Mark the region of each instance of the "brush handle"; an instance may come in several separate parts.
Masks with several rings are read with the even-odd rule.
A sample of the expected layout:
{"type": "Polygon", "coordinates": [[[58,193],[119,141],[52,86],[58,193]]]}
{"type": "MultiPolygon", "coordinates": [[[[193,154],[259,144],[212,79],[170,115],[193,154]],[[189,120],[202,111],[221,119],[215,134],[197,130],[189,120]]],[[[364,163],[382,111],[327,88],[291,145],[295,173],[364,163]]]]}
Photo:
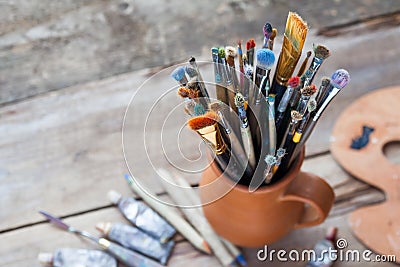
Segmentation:
{"type": "Polygon", "coordinates": [[[287,88],[285,85],[282,85],[275,81],[277,80],[275,78],[271,87],[270,92],[271,94],[275,94],[275,104],[276,110],[279,105],[282,98],[287,88]]]}
{"type": "Polygon", "coordinates": [[[256,164],[256,159],[254,151],[254,146],[252,140],[251,133],[249,127],[245,127],[247,128],[241,128],[241,133],[245,151],[248,158],[249,163],[252,168],[254,168],[256,164]]]}
{"type": "Polygon", "coordinates": [[[100,238],[98,242],[105,250],[114,256],[120,261],[122,262],[129,267],[140,267],[144,266],[149,267],[161,267],[164,266],[156,262],[133,251],[127,249],[115,243],[111,242],[106,239],[102,238],[100,238]]]}

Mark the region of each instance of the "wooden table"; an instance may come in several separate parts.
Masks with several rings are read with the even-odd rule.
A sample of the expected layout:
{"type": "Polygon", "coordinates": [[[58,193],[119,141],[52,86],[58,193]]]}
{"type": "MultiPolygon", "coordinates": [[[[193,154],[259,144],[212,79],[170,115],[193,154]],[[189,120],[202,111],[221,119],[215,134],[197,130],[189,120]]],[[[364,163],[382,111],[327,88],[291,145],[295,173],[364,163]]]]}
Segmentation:
{"type": "MultiPolygon", "coordinates": [[[[124,221],[123,217],[108,202],[106,194],[112,188],[127,196],[132,194],[122,177],[127,171],[121,145],[121,130],[125,110],[132,96],[143,82],[159,69],[146,69],[39,95],[27,100],[1,107],[0,116],[0,266],[15,267],[40,266],[36,258],[40,251],[51,251],[60,247],[94,247],[86,241],[61,231],[50,225],[36,212],[40,209],[51,212],[77,227],[95,232],[93,225],[99,221],[124,221]]],[[[352,78],[350,85],[337,98],[324,115],[310,140],[307,150],[307,156],[302,169],[324,177],[334,188],[336,196],[335,204],[326,222],[319,226],[293,232],[269,248],[309,249],[322,237],[329,226],[339,226],[339,237],[345,238],[349,244],[349,249],[366,249],[353,236],[346,219],[348,213],[358,207],[384,201],[383,193],[351,177],[334,161],[329,151],[329,135],[336,118],[342,109],[361,95],[375,89],[399,83],[399,67],[400,49],[394,45],[400,43],[400,27],[389,27],[381,30],[379,38],[369,25],[357,27],[358,34],[349,36],[346,32],[331,38],[317,36],[311,30],[306,47],[310,47],[312,42],[322,42],[332,49],[332,56],[321,69],[320,76],[329,75],[339,67],[348,69],[352,78]]],[[[214,257],[201,254],[182,238],[177,236],[177,243],[168,266],[219,266],[214,257]]],[[[154,90],[147,91],[147,98],[140,98],[137,107],[148,108],[160,92],[175,85],[165,72],[153,79],[154,90]]],[[[143,144],[136,137],[140,136],[145,114],[138,112],[129,123],[128,134],[132,137],[128,150],[143,144]]],[[[275,262],[258,262],[256,254],[259,249],[243,249],[250,266],[279,266],[285,264],[289,266],[304,266],[304,262],[279,263],[275,262]]],[[[144,155],[138,155],[134,172],[145,179],[151,176],[151,171],[138,164],[146,160],[144,155]]],[[[149,144],[149,151],[158,156],[155,161],[166,166],[165,158],[156,144],[149,144]]],[[[151,124],[145,133],[151,137],[159,137],[158,124],[151,124]]],[[[336,266],[375,266],[375,263],[338,262],[336,266]]],[[[153,178],[148,186],[163,197],[167,197],[153,178]]],[[[189,138],[180,143],[186,149],[198,145],[189,138]]],[[[185,177],[194,185],[198,182],[199,174],[185,177]]],[[[176,138],[176,130],[166,131],[166,138],[176,138]]],[[[195,158],[199,154],[196,149],[189,157],[195,158]]],[[[154,114],[155,121],[166,114],[154,114]]],[[[378,266],[393,266],[389,262],[378,266]]],[[[171,98],[175,103],[179,103],[178,98],[171,98]]],[[[202,57],[208,59],[209,55],[202,57]]]]}

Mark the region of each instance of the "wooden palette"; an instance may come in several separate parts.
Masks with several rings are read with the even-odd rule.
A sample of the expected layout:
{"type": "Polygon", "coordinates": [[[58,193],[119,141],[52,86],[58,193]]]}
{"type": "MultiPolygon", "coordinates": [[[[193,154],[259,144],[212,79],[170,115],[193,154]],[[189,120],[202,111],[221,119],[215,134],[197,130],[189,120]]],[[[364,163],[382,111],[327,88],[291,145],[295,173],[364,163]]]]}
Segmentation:
{"type": "Polygon", "coordinates": [[[390,87],[374,91],[360,98],[346,109],[339,117],[333,130],[331,141],[331,151],[336,160],[351,174],[361,180],[384,191],[387,201],[374,205],[361,208],[350,214],[349,221],[354,233],[368,248],[382,255],[396,255],[396,261],[400,263],[400,164],[391,163],[383,154],[383,147],[388,143],[394,141],[400,141],[400,87],[390,87]],[[364,148],[357,150],[349,148],[353,140],[361,135],[363,126],[368,126],[376,129],[370,134],[369,142],[364,148]]]}

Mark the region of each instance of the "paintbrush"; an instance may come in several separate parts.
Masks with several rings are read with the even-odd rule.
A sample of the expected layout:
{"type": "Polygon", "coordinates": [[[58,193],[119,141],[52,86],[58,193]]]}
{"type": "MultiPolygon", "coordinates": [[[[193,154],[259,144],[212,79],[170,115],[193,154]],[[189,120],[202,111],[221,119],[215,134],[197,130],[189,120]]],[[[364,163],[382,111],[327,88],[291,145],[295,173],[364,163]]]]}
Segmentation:
{"type": "Polygon", "coordinates": [[[304,83],[302,83],[302,86],[306,86],[311,84],[314,78],[320,67],[324,61],[324,60],[330,56],[330,52],[328,48],[322,45],[317,45],[313,44],[314,56],[312,61],[309,67],[305,73],[303,74],[304,76],[304,83]]]}
{"type": "Polygon", "coordinates": [[[271,182],[273,174],[273,168],[277,162],[277,160],[275,156],[268,154],[264,159],[265,163],[266,161],[267,166],[265,169],[263,177],[264,177],[264,181],[267,185],[268,184],[271,182]]]}
{"type": "Polygon", "coordinates": [[[114,256],[120,261],[129,267],[138,267],[142,266],[157,267],[161,267],[162,265],[141,255],[141,254],[134,252],[123,247],[104,238],[100,238],[96,237],[88,232],[79,230],[65,223],[60,219],[53,216],[48,213],[43,211],[39,211],[39,213],[46,217],[51,223],[60,228],[71,233],[79,235],[87,238],[98,244],[102,248],[114,256]]]}
{"type": "Polygon", "coordinates": [[[170,207],[156,199],[151,196],[151,193],[147,188],[146,191],[137,184],[135,179],[126,173],[124,177],[126,181],[127,181],[133,192],[140,196],[144,201],[165,219],[190,242],[193,246],[199,250],[208,254],[212,253],[210,248],[208,244],[188,222],[182,218],[180,214],[174,209],[170,207]]]}
{"type": "Polygon", "coordinates": [[[223,87],[224,81],[224,77],[226,77],[225,70],[225,66],[221,65],[221,59],[219,56],[219,50],[216,46],[211,49],[214,68],[214,77],[216,85],[216,95],[218,100],[223,102],[225,105],[229,106],[229,102],[227,94],[226,88],[223,87]]]}
{"type": "MultiPolygon", "coordinates": [[[[230,124],[228,120],[226,120],[222,111],[223,109],[223,103],[217,102],[219,101],[215,101],[211,103],[210,102],[209,109],[211,110],[215,112],[216,112],[220,119],[221,124],[224,128],[225,131],[227,135],[228,140],[224,140],[227,142],[230,142],[231,146],[230,146],[233,154],[237,155],[238,160],[239,160],[241,165],[244,166],[248,165],[248,158],[243,147],[243,146],[237,137],[230,129],[230,124]]],[[[249,168],[249,172],[253,172],[253,170],[251,166],[246,167],[249,168]]]]}
{"type": "Polygon", "coordinates": [[[254,51],[256,44],[254,40],[255,39],[251,39],[246,42],[246,49],[247,57],[249,65],[253,66],[254,64],[254,51]]]}
{"type": "Polygon", "coordinates": [[[245,100],[242,94],[238,92],[235,96],[235,97],[234,101],[237,108],[241,126],[241,133],[245,151],[250,165],[253,169],[256,165],[256,158],[255,156],[251,133],[248,123],[246,111],[245,106],[245,100]]]}
{"type": "Polygon", "coordinates": [[[265,96],[267,93],[266,89],[268,82],[268,70],[274,65],[275,57],[272,51],[266,48],[257,50],[257,62],[254,86],[250,87],[252,89],[249,97],[250,111],[248,115],[249,124],[251,133],[252,133],[253,143],[255,147],[256,159],[260,158],[262,146],[267,146],[266,151],[270,150],[269,121],[269,107],[265,96]]]}
{"type": "Polygon", "coordinates": [[[237,50],[238,54],[239,64],[240,76],[239,91],[244,95],[245,95],[244,88],[244,68],[243,53],[241,44],[241,40],[238,40],[237,50]]]}
{"type": "Polygon", "coordinates": [[[272,29],[272,33],[270,37],[269,38],[268,45],[268,49],[270,49],[272,51],[273,50],[274,42],[275,37],[276,39],[277,34],[277,30],[278,29],[274,28],[272,29]]]}
{"type": "Polygon", "coordinates": [[[299,84],[300,80],[298,76],[293,76],[295,77],[290,78],[288,82],[288,86],[281,100],[277,109],[276,116],[276,128],[280,130],[280,126],[285,114],[289,103],[295,90],[299,84]]]}
{"type": "Polygon", "coordinates": [[[242,93],[246,100],[249,100],[249,89],[253,82],[253,67],[247,63],[247,55],[243,55],[244,69],[245,80],[244,81],[244,88],[242,93]]]}
{"type": "Polygon", "coordinates": [[[193,76],[188,82],[186,86],[189,90],[192,90],[192,92],[196,92],[196,96],[190,97],[193,99],[198,103],[201,103],[204,108],[207,108],[208,104],[210,101],[208,97],[204,97],[200,89],[200,83],[198,82],[198,78],[197,76],[193,76]]]}
{"type": "Polygon", "coordinates": [[[236,57],[237,53],[236,49],[234,47],[230,46],[226,46],[225,48],[226,58],[226,62],[228,66],[228,71],[229,71],[228,75],[232,82],[233,87],[229,87],[228,90],[228,96],[230,105],[232,109],[236,112],[235,104],[234,99],[235,95],[239,90],[238,91],[238,86],[239,86],[235,68],[235,63],[234,58],[236,57]]]}
{"type": "Polygon", "coordinates": [[[236,157],[236,155],[232,153],[224,141],[224,140],[228,139],[221,135],[226,133],[220,130],[219,125],[219,117],[214,111],[210,111],[205,114],[201,116],[194,117],[188,120],[188,124],[189,128],[196,132],[203,140],[214,153],[217,162],[222,171],[226,172],[227,176],[232,180],[236,182],[239,182],[243,175],[250,176],[252,172],[248,170],[247,166],[243,166],[238,162],[240,162],[236,157]]]}
{"type": "Polygon", "coordinates": [[[318,90],[316,98],[315,98],[317,102],[317,107],[319,107],[321,106],[323,101],[328,93],[330,86],[331,79],[327,77],[323,77],[321,81],[321,84],[318,90]]]}
{"type": "Polygon", "coordinates": [[[308,125],[301,138],[297,146],[298,147],[297,151],[293,155],[291,162],[295,158],[311,134],[313,130],[321,115],[329,104],[333,99],[340,91],[342,89],[346,86],[350,80],[350,76],[347,70],[341,69],[337,69],[333,74],[331,78],[330,87],[331,89],[322,103],[321,106],[317,107],[317,111],[308,125]]]}
{"type": "Polygon", "coordinates": [[[311,51],[308,51],[305,58],[300,67],[298,71],[297,76],[299,76],[299,77],[303,75],[305,70],[308,63],[309,58],[311,57],[312,53],[311,51]]]}
{"type": "Polygon", "coordinates": [[[266,22],[263,27],[263,33],[264,37],[263,44],[262,48],[269,48],[268,43],[273,32],[273,29],[270,23],[268,22],[266,22]]]}
{"type": "Polygon", "coordinates": [[[311,97],[317,90],[316,86],[314,85],[310,85],[306,86],[300,90],[301,94],[300,99],[297,105],[296,110],[303,116],[307,110],[307,105],[311,97]]]}
{"type": "Polygon", "coordinates": [[[191,57],[189,60],[189,64],[194,68],[197,74],[196,76],[198,77],[199,84],[199,88],[201,92],[201,96],[205,98],[206,98],[207,102],[209,102],[209,95],[204,82],[202,76],[198,67],[196,61],[194,57],[191,57]]]}
{"type": "Polygon", "coordinates": [[[280,105],[279,104],[286,88],[287,83],[288,79],[292,76],[298,61],[301,55],[302,50],[308,30],[308,27],[305,21],[297,14],[293,12],[289,12],[287,20],[286,25],[282,47],[276,68],[275,74],[271,88],[271,93],[276,94],[276,105],[280,105]]]}
{"type": "Polygon", "coordinates": [[[182,86],[186,86],[186,85],[188,81],[185,75],[185,68],[184,66],[180,66],[173,70],[170,76],[174,79],[182,86]]]}

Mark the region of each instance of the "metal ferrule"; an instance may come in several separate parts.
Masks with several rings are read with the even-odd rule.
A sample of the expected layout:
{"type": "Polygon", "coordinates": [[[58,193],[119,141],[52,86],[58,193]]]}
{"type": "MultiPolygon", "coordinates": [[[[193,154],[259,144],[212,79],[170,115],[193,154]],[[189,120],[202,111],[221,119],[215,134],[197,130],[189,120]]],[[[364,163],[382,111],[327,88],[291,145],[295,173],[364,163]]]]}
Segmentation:
{"type": "Polygon", "coordinates": [[[224,154],[227,148],[227,147],[221,135],[218,125],[218,123],[213,124],[215,125],[208,126],[201,129],[195,131],[200,135],[200,136],[212,149],[215,153],[217,155],[224,154]]]}
{"type": "Polygon", "coordinates": [[[296,112],[297,111],[303,116],[307,110],[307,105],[309,100],[311,96],[307,96],[301,95],[300,100],[296,108],[296,112]]]}
{"type": "Polygon", "coordinates": [[[293,95],[294,90],[295,89],[289,86],[285,92],[281,100],[281,101],[278,106],[278,112],[283,113],[285,112],[292,95],[293,95]]]}
{"type": "Polygon", "coordinates": [[[320,58],[314,57],[309,67],[305,73],[305,79],[303,87],[304,86],[311,85],[314,78],[319,69],[322,64],[324,60],[320,58]]]}

